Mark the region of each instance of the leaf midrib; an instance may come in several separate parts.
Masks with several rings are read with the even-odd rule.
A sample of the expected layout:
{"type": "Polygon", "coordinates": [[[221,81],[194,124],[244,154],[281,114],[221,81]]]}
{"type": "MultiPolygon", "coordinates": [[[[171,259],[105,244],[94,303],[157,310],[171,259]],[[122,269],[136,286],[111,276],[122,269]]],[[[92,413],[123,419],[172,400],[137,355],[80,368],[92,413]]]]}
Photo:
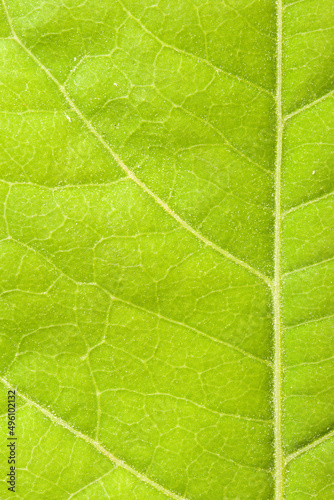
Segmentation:
{"type": "Polygon", "coordinates": [[[273,300],[274,326],[274,388],[273,399],[274,413],[275,481],[275,500],[283,500],[284,492],[284,456],[282,442],[282,331],[281,308],[281,227],[282,220],[281,207],[281,176],[283,136],[284,120],[282,112],[282,39],[283,9],[282,0],[277,0],[276,7],[277,24],[276,69],[276,154],[275,177],[275,213],[274,246],[274,284],[272,288],[273,300]]]}
{"type": "MultiPolygon", "coordinates": [[[[259,271],[206,238],[184,221],[162,200],[155,195],[123,162],[77,107],[69,96],[65,88],[40,61],[24,44],[16,34],[4,0],[2,0],[5,11],[14,39],[23,49],[38,65],[56,85],[70,106],[86,125],[91,132],[105,147],[127,175],[163,208],[167,212],[186,229],[197,237],[206,245],[212,248],[258,277],[270,287],[273,296],[274,322],[274,392],[273,396],[275,417],[274,433],[275,439],[275,500],[284,500],[284,464],[321,443],[333,435],[333,431],[294,452],[290,456],[284,457],[282,442],[282,324],[281,315],[281,287],[282,283],[281,264],[281,226],[283,214],[281,210],[281,178],[283,131],[285,122],[297,114],[325,99],[334,92],[334,90],[284,117],[282,111],[282,39],[283,9],[282,0],[277,0],[276,6],[277,22],[277,61],[276,72],[277,76],[276,87],[276,138],[275,201],[274,260],[275,268],[273,281],[259,271]]],[[[107,456],[115,463],[137,476],[141,480],[174,499],[181,500],[187,499],[171,492],[137,471],[121,460],[115,457],[96,441],[73,428],[69,424],[42,407],[26,396],[17,392],[21,397],[56,423],[64,427],[93,446],[107,456]]],[[[251,85],[256,85],[217,68],[218,71],[251,85]]],[[[0,377],[1,381],[9,388],[9,383],[4,379],[0,377]]],[[[142,28],[153,36],[145,27],[140,24],[142,28]]],[[[196,55],[186,53],[200,60],[196,55]]],[[[203,59],[206,64],[214,65],[203,59]]],[[[166,47],[175,48],[164,43],[166,47]]],[[[287,213],[294,209],[290,209],[287,213]]]]}

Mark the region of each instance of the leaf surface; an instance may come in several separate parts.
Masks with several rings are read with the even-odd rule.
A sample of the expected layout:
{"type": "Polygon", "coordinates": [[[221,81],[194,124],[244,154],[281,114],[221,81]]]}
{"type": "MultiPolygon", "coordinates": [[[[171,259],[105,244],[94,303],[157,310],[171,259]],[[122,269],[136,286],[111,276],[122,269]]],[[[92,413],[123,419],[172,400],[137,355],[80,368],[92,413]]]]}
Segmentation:
{"type": "Polygon", "coordinates": [[[0,360],[1,408],[6,408],[6,389],[17,387],[18,463],[16,494],[7,491],[7,416],[2,412],[0,498],[23,500],[181,499],[198,500],[285,500],[329,499],[334,496],[333,357],[334,214],[333,209],[333,10],[331,1],[232,0],[228,2],[123,0],[7,1],[3,3],[0,21],[0,150],[1,353],[0,360]]]}

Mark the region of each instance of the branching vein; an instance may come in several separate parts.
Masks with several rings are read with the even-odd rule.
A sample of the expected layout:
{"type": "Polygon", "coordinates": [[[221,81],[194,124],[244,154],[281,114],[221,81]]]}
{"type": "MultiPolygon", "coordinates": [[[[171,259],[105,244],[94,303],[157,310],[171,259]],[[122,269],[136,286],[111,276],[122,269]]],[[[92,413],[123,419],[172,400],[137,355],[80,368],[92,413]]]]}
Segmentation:
{"type": "Polygon", "coordinates": [[[331,431],[319,438],[315,440],[307,445],[300,448],[293,453],[286,457],[286,463],[288,463],[296,458],[301,455],[305,453],[318,446],[329,439],[333,438],[334,436],[334,430],[331,430],[331,431]]]}
{"type": "Polygon", "coordinates": [[[226,71],[216,66],[209,61],[184,50],[178,48],[172,45],[170,45],[164,42],[153,33],[137,18],[131,13],[121,1],[122,0],[117,0],[118,2],[129,17],[135,21],[147,34],[154,38],[157,42],[163,46],[181,54],[183,54],[205,64],[213,69],[218,73],[224,74],[229,77],[244,83],[249,86],[256,88],[262,92],[274,97],[274,95],[268,90],[258,85],[235,74],[226,71]]]}
{"type": "Polygon", "coordinates": [[[334,94],[334,90],[332,90],[327,93],[319,98],[315,100],[296,110],[288,115],[285,116],[284,119],[286,121],[298,114],[312,107],[328,98],[334,94]]]}
{"type": "Polygon", "coordinates": [[[275,192],[275,239],[274,258],[275,268],[273,294],[274,320],[274,393],[273,397],[274,401],[275,418],[274,431],[275,453],[275,500],[283,500],[283,491],[284,481],[283,477],[284,461],[282,443],[282,353],[281,299],[281,176],[282,154],[283,129],[284,125],[282,114],[282,23],[283,11],[282,0],[277,0],[277,73],[276,106],[277,119],[276,128],[277,139],[276,150],[276,169],[275,192]]]}
{"type": "Polygon", "coordinates": [[[124,163],[103,138],[92,124],[83,114],[70,97],[65,88],[44,65],[25,45],[18,37],[14,29],[4,0],[2,0],[13,35],[13,37],[22,48],[54,83],[57,87],[71,108],[79,117],[89,130],[108,151],[116,162],[128,176],[131,179],[159,205],[184,228],[205,244],[236,264],[242,267],[259,278],[270,287],[272,286],[271,280],[265,275],[242,260],[223,249],[208,239],[192,227],[177,214],[162,200],[143,183],[124,163]]]}
{"type": "MultiPolygon", "coordinates": [[[[145,475],[139,472],[122,460],[116,457],[112,454],[97,441],[79,431],[74,428],[65,421],[52,413],[16,389],[16,392],[28,405],[33,407],[37,410],[42,413],[55,424],[61,426],[73,434],[91,445],[99,452],[105,456],[117,466],[122,468],[134,475],[140,480],[154,488],[167,496],[176,500],[186,500],[186,499],[168,490],[145,475]]],[[[0,380],[8,389],[12,389],[14,387],[5,379],[0,376],[0,380]]]]}
{"type": "Polygon", "coordinates": [[[225,346],[230,349],[234,350],[255,361],[265,364],[271,368],[273,368],[273,364],[267,360],[259,357],[237,346],[210,335],[181,321],[178,321],[146,308],[116,296],[97,282],[90,283],[88,282],[81,283],[77,281],[60,268],[49,258],[38,250],[33,247],[14,238],[10,237],[11,241],[23,247],[39,256],[54,268],[60,275],[74,283],[76,285],[84,284],[84,285],[97,287],[109,296],[111,300],[119,302],[139,310],[156,317],[161,320],[180,326],[192,331],[197,334],[207,338],[214,342],[225,346]]]}

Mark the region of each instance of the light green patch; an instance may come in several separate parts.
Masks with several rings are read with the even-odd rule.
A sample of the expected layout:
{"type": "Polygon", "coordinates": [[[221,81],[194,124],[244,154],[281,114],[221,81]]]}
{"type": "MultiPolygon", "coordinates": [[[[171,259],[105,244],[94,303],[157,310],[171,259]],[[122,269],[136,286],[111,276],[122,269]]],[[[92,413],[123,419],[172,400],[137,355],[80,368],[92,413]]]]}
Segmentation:
{"type": "Polygon", "coordinates": [[[334,248],[333,215],[333,6],[331,0],[230,0],[226,1],[178,0],[29,1],[5,0],[0,21],[0,363],[0,498],[6,500],[285,500],[331,499],[333,495],[333,317],[334,248]],[[15,494],[7,490],[7,389],[17,389],[17,481],[15,494]]]}

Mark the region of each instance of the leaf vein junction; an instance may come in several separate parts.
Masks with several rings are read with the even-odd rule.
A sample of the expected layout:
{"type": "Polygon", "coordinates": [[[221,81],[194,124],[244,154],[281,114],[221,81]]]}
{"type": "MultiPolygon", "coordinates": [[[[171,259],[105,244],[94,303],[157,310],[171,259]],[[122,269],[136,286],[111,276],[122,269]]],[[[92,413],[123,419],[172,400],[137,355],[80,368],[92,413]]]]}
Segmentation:
{"type": "Polygon", "coordinates": [[[322,200],[334,195],[334,192],[329,192],[331,193],[327,193],[321,196],[310,200],[293,207],[286,211],[282,214],[282,217],[284,217],[290,213],[303,208],[310,205],[314,204],[322,200]]]}
{"type": "MultiPolygon", "coordinates": [[[[5,240],[10,240],[22,246],[28,250],[33,252],[38,255],[52,266],[65,278],[76,284],[83,284],[89,286],[93,286],[98,288],[108,295],[111,299],[143,311],[160,319],[167,322],[184,327],[217,343],[224,345],[229,348],[235,350],[252,359],[258,362],[263,363],[272,368],[273,368],[273,363],[265,359],[259,357],[239,347],[215,337],[212,336],[185,323],[170,318],[162,315],[161,314],[145,308],[131,302],[115,296],[108,290],[98,283],[94,282],[86,282],[82,283],[69,276],[50,259],[39,251],[29,245],[14,238],[10,237],[5,240]]],[[[0,240],[0,242],[4,240],[0,240]]]]}
{"type": "Polygon", "coordinates": [[[329,97],[334,94],[334,90],[332,90],[327,93],[319,98],[311,102],[300,108],[289,114],[284,117],[284,120],[287,121],[294,116],[312,107],[321,102],[329,97]]]}
{"type": "Polygon", "coordinates": [[[151,36],[158,42],[163,46],[171,49],[181,54],[183,54],[207,65],[214,69],[217,73],[221,73],[234,79],[244,83],[249,86],[256,88],[261,91],[269,95],[275,99],[275,96],[269,91],[263,87],[259,86],[254,83],[239,76],[221,69],[216,66],[209,61],[193,54],[173,46],[165,43],[147,28],[143,25],[141,21],[134,16],[124,5],[120,0],[117,0],[118,2],[129,17],[135,21],[145,32],[151,36]]]}
{"type": "MultiPolygon", "coordinates": [[[[98,451],[104,455],[117,466],[126,470],[137,477],[138,479],[151,486],[162,493],[176,500],[187,500],[187,499],[165,488],[145,475],[135,469],[122,460],[116,457],[112,454],[98,442],[74,428],[65,421],[55,415],[16,389],[17,394],[29,405],[33,407],[42,413],[54,423],[61,426],[69,431],[77,437],[82,439],[94,447],[98,451]]],[[[8,389],[12,388],[12,386],[7,380],[0,376],[0,380],[8,389]]]]}
{"type": "Polygon", "coordinates": [[[275,465],[275,500],[283,500],[284,477],[284,459],[282,437],[282,330],[281,307],[281,227],[282,223],[281,206],[281,176],[284,122],[282,114],[282,48],[283,26],[283,5],[282,0],[277,0],[276,6],[277,24],[277,62],[276,75],[277,79],[276,88],[276,113],[277,117],[276,128],[276,133],[277,137],[276,144],[275,200],[275,235],[274,258],[275,269],[274,270],[274,285],[272,289],[273,297],[274,329],[274,380],[273,403],[275,416],[274,429],[275,465]]]}
{"type": "Polygon", "coordinates": [[[288,456],[286,458],[286,464],[301,455],[316,447],[331,438],[334,437],[334,430],[331,430],[331,431],[327,433],[321,437],[313,441],[307,445],[300,448],[288,456]]]}
{"type": "Polygon", "coordinates": [[[85,124],[90,131],[109,152],[114,159],[126,174],[131,179],[159,205],[182,226],[205,244],[221,254],[238,265],[246,269],[251,273],[257,276],[270,287],[272,286],[272,280],[258,270],[254,268],[244,261],[233,255],[229,252],[221,248],[213,242],[209,240],[192,227],[180,217],[162,200],[141,181],[123,162],[118,155],[114,152],[110,146],[101,136],[95,128],[74,103],[66,91],[65,87],[61,85],[58,81],[52,74],[42,63],[23,43],[16,34],[13,28],[4,0],[3,4],[6,9],[7,16],[12,30],[14,39],[56,85],[72,109],[80,118],[85,124]]]}

